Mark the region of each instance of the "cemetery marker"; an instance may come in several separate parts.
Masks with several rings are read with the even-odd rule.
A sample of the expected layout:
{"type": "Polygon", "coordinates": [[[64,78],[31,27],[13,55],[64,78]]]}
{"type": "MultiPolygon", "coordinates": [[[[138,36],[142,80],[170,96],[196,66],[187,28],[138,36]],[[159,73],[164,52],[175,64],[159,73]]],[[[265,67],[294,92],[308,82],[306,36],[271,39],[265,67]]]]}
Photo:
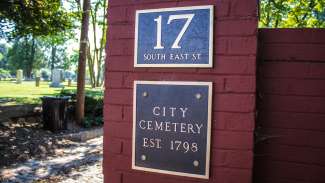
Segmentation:
{"type": "Polygon", "coordinates": [[[210,146],[211,124],[212,82],[192,82],[160,81],[134,81],[133,126],[132,169],[161,173],[184,176],[207,179],[209,178],[210,146]]]}

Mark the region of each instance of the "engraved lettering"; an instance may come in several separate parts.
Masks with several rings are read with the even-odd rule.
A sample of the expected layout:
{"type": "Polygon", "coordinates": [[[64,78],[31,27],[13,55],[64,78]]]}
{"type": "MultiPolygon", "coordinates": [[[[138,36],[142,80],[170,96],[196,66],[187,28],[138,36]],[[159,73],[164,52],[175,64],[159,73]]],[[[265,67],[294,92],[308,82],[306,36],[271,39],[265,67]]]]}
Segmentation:
{"type": "Polygon", "coordinates": [[[139,125],[140,128],[144,130],[146,129],[146,127],[142,125],[142,124],[146,122],[145,120],[140,120],[139,125]]]}
{"type": "Polygon", "coordinates": [[[144,120],[140,120],[139,123],[139,125],[140,129],[145,130],[163,131],[168,132],[173,132],[178,133],[178,132],[182,133],[195,134],[200,134],[202,129],[204,125],[203,124],[195,123],[191,123],[190,121],[186,123],[182,123],[166,121],[161,121],[153,120],[155,121],[147,120],[149,121],[144,120]]]}
{"type": "Polygon", "coordinates": [[[186,129],[186,124],[185,123],[181,123],[181,128],[180,132],[182,133],[186,133],[187,132],[186,129]]]}
{"type": "Polygon", "coordinates": [[[160,107],[157,106],[153,108],[153,114],[157,116],[161,115],[159,114],[161,113],[157,112],[157,109],[159,112],[160,107]]]}
{"type": "Polygon", "coordinates": [[[201,129],[203,126],[203,124],[197,125],[199,124],[195,124],[198,130],[198,134],[200,134],[201,129]]]}
{"type": "Polygon", "coordinates": [[[170,126],[170,122],[165,122],[165,130],[166,132],[170,132],[171,131],[170,126]]]}
{"type": "Polygon", "coordinates": [[[143,147],[149,147],[148,142],[148,138],[143,138],[143,147]]]}
{"type": "Polygon", "coordinates": [[[158,131],[158,130],[162,131],[163,129],[163,124],[161,121],[158,126],[158,122],[156,121],[155,121],[156,126],[155,124],[155,130],[158,131]]]}
{"type": "Polygon", "coordinates": [[[188,133],[193,133],[194,135],[195,131],[193,129],[193,124],[188,124],[188,133]]]}
{"type": "Polygon", "coordinates": [[[149,148],[154,148],[161,149],[162,147],[161,139],[147,138],[143,138],[143,142],[142,147],[149,148]]]}
{"type": "Polygon", "coordinates": [[[168,108],[171,110],[171,117],[174,117],[174,113],[177,108],[173,107],[168,108]]]}
{"type": "Polygon", "coordinates": [[[152,123],[152,121],[148,121],[147,123],[147,125],[148,123],[147,130],[153,130],[152,123]]]}
{"type": "Polygon", "coordinates": [[[185,114],[188,109],[189,108],[180,108],[180,109],[182,112],[182,117],[185,118],[185,114]]]}

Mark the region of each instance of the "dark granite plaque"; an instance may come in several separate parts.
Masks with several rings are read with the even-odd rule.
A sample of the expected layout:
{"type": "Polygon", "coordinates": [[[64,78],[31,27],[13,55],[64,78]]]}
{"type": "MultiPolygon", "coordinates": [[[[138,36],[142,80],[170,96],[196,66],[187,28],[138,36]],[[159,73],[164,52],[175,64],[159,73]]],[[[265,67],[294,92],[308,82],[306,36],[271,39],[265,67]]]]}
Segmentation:
{"type": "Polygon", "coordinates": [[[133,126],[133,141],[132,168],[135,169],[147,171],[208,179],[209,175],[209,171],[211,118],[212,82],[178,82],[156,81],[135,81],[134,88],[134,100],[133,113],[134,117],[133,126]]]}
{"type": "Polygon", "coordinates": [[[137,67],[212,67],[213,45],[213,5],[207,6],[199,6],[183,7],[158,9],[138,10],[136,11],[135,30],[135,49],[134,66],[137,67]]]}

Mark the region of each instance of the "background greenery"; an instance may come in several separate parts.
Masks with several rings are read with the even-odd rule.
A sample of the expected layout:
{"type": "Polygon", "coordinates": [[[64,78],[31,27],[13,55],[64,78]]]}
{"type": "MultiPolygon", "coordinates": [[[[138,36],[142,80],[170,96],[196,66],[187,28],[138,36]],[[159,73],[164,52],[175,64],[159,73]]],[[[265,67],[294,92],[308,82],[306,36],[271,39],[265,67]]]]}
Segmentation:
{"type": "Polygon", "coordinates": [[[260,12],[259,27],[262,28],[325,28],[325,0],[260,0],[260,12]]]}
{"type": "MultiPolygon", "coordinates": [[[[41,103],[40,97],[44,96],[69,95],[74,101],[76,94],[76,86],[66,87],[62,90],[57,88],[50,88],[48,82],[41,82],[40,87],[35,87],[35,82],[29,82],[25,81],[19,85],[14,82],[15,74],[17,69],[22,69],[24,72],[24,77],[29,80],[34,78],[34,72],[41,70],[42,79],[50,80],[51,71],[55,68],[76,72],[79,55],[79,41],[81,24],[82,6],[81,8],[82,0],[0,0],[0,80],[9,79],[5,81],[0,81],[0,100],[11,100],[13,104],[22,103],[41,103]]],[[[107,24],[107,9],[108,5],[106,0],[91,0],[89,33],[88,38],[87,57],[87,78],[90,82],[90,85],[86,87],[86,100],[85,111],[86,115],[85,126],[90,126],[102,123],[103,92],[102,89],[104,78],[103,79],[107,24]]],[[[325,28],[325,0],[259,0],[260,7],[259,16],[259,28],[325,28]]]]}
{"type": "MultiPolygon", "coordinates": [[[[33,78],[33,73],[38,70],[43,69],[51,71],[55,68],[58,68],[71,71],[76,73],[79,56],[79,43],[81,24],[82,7],[81,9],[82,0],[23,0],[19,1],[15,0],[0,0],[0,68],[8,71],[14,76],[18,68],[24,70],[24,77],[28,79],[33,78]]],[[[90,20],[87,53],[87,75],[93,88],[102,86],[103,82],[104,60],[105,54],[104,50],[106,42],[107,16],[107,0],[92,0],[90,10],[90,20]]]]}
{"type": "MultiPolygon", "coordinates": [[[[67,87],[67,83],[62,83],[66,86],[63,88],[49,88],[49,82],[42,81],[39,87],[35,87],[35,81],[25,81],[21,84],[16,84],[15,81],[0,81],[0,105],[40,104],[42,104],[41,97],[46,96],[71,96],[69,111],[73,114],[75,109],[74,105],[76,97],[76,86],[75,84],[70,87],[67,87]]],[[[103,124],[103,95],[104,91],[100,88],[93,88],[89,85],[86,86],[85,107],[85,119],[82,126],[87,127],[98,126],[103,124]]]]}
{"type": "MultiPolygon", "coordinates": [[[[0,0],[0,69],[8,71],[13,75],[15,74],[17,69],[23,69],[26,78],[32,78],[34,70],[47,70],[50,72],[55,68],[59,68],[76,72],[79,52],[79,41],[81,25],[82,1],[78,0],[24,0],[20,1],[14,0],[0,0]]],[[[325,0],[259,0],[260,7],[259,16],[259,28],[325,28],[325,0]]],[[[105,54],[104,50],[106,42],[107,16],[106,10],[108,6],[107,1],[103,0],[91,0],[89,35],[89,47],[87,53],[87,77],[90,81],[92,87],[98,87],[103,85],[104,60],[105,54]]]]}

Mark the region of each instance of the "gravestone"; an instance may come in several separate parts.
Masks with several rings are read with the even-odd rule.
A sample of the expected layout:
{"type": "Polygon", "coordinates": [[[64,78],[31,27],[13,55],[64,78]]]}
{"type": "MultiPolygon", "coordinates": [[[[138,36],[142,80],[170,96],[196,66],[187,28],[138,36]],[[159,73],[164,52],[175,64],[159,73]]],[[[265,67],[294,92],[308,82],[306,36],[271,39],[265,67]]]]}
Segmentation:
{"type": "Polygon", "coordinates": [[[39,71],[35,71],[35,86],[38,87],[39,87],[40,83],[40,77],[41,75],[39,71]]]}
{"type": "Polygon", "coordinates": [[[62,79],[61,78],[62,74],[61,76],[61,70],[59,69],[54,69],[52,72],[52,84],[51,82],[50,87],[63,87],[63,85],[61,83],[62,79]]]}
{"type": "Polygon", "coordinates": [[[22,82],[23,74],[23,70],[20,69],[16,71],[16,82],[17,84],[21,84],[22,82]]]}
{"type": "Polygon", "coordinates": [[[68,80],[68,87],[71,87],[72,85],[72,79],[70,77],[68,80]]]}
{"type": "Polygon", "coordinates": [[[35,86],[38,87],[40,86],[40,77],[36,77],[35,80],[35,86]]]}
{"type": "Polygon", "coordinates": [[[65,79],[65,77],[64,70],[60,70],[61,72],[60,71],[60,76],[61,82],[65,82],[66,77],[65,79]]]}

